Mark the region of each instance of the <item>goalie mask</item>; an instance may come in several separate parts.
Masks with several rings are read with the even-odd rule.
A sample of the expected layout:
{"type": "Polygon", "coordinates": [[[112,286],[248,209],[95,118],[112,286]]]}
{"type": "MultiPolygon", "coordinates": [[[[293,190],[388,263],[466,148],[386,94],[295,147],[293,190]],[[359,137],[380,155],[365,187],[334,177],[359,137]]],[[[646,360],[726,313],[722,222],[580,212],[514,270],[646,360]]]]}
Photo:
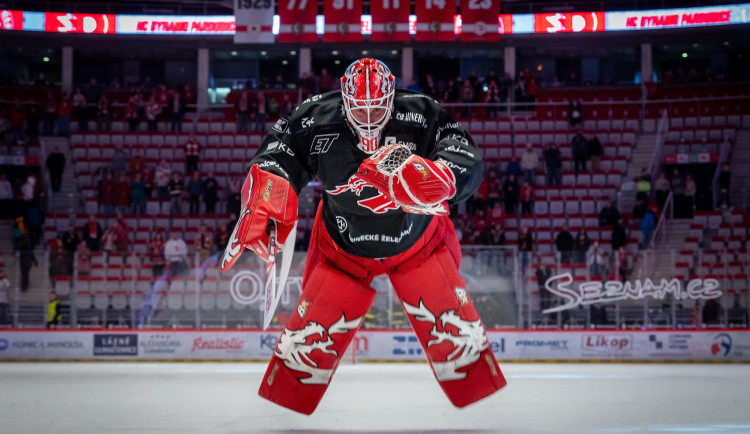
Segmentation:
{"type": "Polygon", "coordinates": [[[346,70],[341,80],[343,102],[347,120],[358,132],[362,141],[359,146],[364,152],[372,153],[377,149],[379,135],[389,120],[392,112],[395,89],[395,80],[388,67],[381,61],[371,58],[363,58],[352,63],[346,70]]]}

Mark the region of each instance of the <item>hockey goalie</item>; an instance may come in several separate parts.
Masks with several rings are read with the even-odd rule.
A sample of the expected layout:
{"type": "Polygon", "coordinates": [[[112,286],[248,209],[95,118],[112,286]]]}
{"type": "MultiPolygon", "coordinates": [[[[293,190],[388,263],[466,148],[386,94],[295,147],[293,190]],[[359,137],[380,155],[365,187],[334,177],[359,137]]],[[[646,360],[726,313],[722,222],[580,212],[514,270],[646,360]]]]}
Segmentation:
{"type": "Polygon", "coordinates": [[[369,286],[376,275],[387,274],[427,357],[436,378],[449,400],[457,407],[464,407],[501,389],[507,383],[491,351],[485,331],[458,271],[461,260],[459,243],[449,216],[449,206],[471,197],[482,180],[481,153],[470,136],[432,97],[395,88],[395,79],[384,62],[366,57],[350,65],[341,79],[341,89],[305,100],[288,119],[279,119],[251,162],[250,170],[242,189],[243,210],[221,261],[222,271],[228,270],[246,249],[266,259],[285,244],[297,220],[297,193],[316,175],[325,191],[315,219],[303,277],[302,292],[297,308],[286,324],[260,386],[259,395],[288,409],[311,415],[320,402],[341,359],[374,300],[375,292],[369,286]],[[269,221],[275,225],[275,239],[269,239],[269,221]]]}

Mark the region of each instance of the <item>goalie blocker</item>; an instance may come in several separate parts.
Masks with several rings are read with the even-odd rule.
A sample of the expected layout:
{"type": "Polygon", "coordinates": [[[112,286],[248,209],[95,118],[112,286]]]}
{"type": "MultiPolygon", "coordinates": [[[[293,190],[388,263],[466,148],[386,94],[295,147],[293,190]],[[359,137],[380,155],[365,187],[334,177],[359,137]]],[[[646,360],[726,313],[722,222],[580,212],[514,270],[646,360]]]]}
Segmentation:
{"type": "Polygon", "coordinates": [[[322,223],[322,208],[319,208],[311,238],[311,246],[304,273],[301,297],[280,338],[259,390],[260,396],[292,410],[305,414],[314,412],[327,389],[332,377],[375,297],[375,292],[369,286],[375,275],[388,274],[437,379],[448,399],[457,407],[464,407],[493,393],[506,385],[506,381],[494,357],[480,319],[457,270],[461,254],[453,225],[447,216],[434,217],[427,230],[417,243],[402,254],[380,260],[357,257],[344,252],[331,239],[322,223]]]}
{"type": "Polygon", "coordinates": [[[282,247],[293,228],[297,218],[298,199],[297,195],[288,181],[280,176],[261,170],[257,165],[253,165],[250,170],[243,184],[241,192],[243,208],[228,243],[220,264],[221,271],[226,271],[231,268],[245,249],[250,249],[263,259],[268,260],[269,233],[268,228],[269,220],[273,220],[277,223],[276,242],[277,251],[282,247]]]}

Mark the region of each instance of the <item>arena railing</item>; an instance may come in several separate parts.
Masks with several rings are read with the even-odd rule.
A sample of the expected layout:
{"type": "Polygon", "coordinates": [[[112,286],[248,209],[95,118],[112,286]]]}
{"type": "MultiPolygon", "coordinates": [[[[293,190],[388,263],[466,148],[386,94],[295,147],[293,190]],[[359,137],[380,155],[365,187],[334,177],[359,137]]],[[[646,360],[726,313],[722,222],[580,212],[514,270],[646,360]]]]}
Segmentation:
{"type": "Polygon", "coordinates": [[[719,199],[720,195],[719,186],[719,179],[723,164],[728,164],[731,151],[732,147],[732,143],[725,137],[721,145],[719,158],[712,181],[713,205],[715,210],[718,206],[719,199]]]}
{"type": "MultiPolygon", "coordinates": [[[[258,259],[252,257],[216,280],[211,258],[204,262],[196,255],[185,279],[180,279],[181,288],[174,287],[166,275],[148,281],[148,288],[141,294],[135,280],[123,280],[116,291],[103,287],[91,287],[79,292],[76,278],[55,283],[71,287],[49,287],[48,291],[69,291],[69,295],[58,297],[65,306],[61,328],[259,328],[262,315],[260,304],[264,266],[258,259]],[[246,303],[236,300],[232,294],[245,298],[246,303]],[[239,283],[237,288],[230,287],[232,279],[239,283]]],[[[668,295],[662,299],[647,298],[598,303],[593,307],[610,312],[606,322],[592,316],[593,308],[580,305],[550,314],[542,313],[541,294],[534,295],[528,282],[522,281],[520,255],[515,247],[462,246],[463,259],[461,270],[468,290],[486,328],[657,328],[667,326],[690,328],[691,306],[685,305],[686,301],[668,295]]],[[[379,278],[372,285],[377,294],[374,306],[365,321],[364,328],[409,328],[399,302],[388,280],[379,278]]],[[[297,252],[295,257],[287,293],[279,306],[277,320],[271,327],[277,330],[294,311],[301,288],[301,268],[304,262],[304,252],[297,252]]],[[[43,327],[46,303],[23,304],[16,295],[13,314],[14,326],[20,328],[43,327]]],[[[739,275],[731,275],[721,280],[723,319],[719,326],[731,326],[728,319],[732,290],[744,297],[746,307],[749,301],[747,292],[740,291],[749,283],[736,280],[739,275]]],[[[659,275],[653,270],[630,280],[632,288],[642,288],[646,278],[658,286],[662,279],[673,279],[671,275],[659,275]]],[[[568,288],[577,292],[585,282],[601,282],[601,278],[595,278],[588,271],[572,280],[568,288]]],[[[644,251],[645,259],[654,263],[657,254],[675,263],[676,252],[644,251]]],[[[549,293],[549,307],[561,306],[570,300],[561,296],[549,293]]],[[[744,276],[748,275],[748,256],[744,253],[744,276]]],[[[552,287],[560,289],[558,275],[552,287]]],[[[689,276],[684,276],[683,288],[687,288],[689,276]]]]}

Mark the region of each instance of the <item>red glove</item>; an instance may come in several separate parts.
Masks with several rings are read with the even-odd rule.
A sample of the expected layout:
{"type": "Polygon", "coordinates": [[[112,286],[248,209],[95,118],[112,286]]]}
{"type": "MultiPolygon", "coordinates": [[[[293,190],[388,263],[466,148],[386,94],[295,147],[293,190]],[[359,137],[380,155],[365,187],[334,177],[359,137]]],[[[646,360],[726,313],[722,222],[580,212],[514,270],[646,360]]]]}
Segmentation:
{"type": "Polygon", "coordinates": [[[253,165],[242,187],[241,193],[243,204],[242,212],[231,235],[220,265],[222,271],[228,270],[237,260],[244,249],[250,249],[264,259],[268,259],[269,233],[267,229],[270,220],[275,221],[277,229],[276,240],[276,245],[279,249],[284,243],[292,230],[297,219],[298,197],[288,181],[281,177],[261,170],[257,165],[253,165]]]}
{"type": "Polygon", "coordinates": [[[455,177],[451,170],[441,162],[435,162],[410,153],[404,145],[394,144],[383,148],[364,161],[360,166],[358,172],[359,176],[403,208],[406,213],[447,214],[447,207],[441,204],[456,194],[455,177]]]}

